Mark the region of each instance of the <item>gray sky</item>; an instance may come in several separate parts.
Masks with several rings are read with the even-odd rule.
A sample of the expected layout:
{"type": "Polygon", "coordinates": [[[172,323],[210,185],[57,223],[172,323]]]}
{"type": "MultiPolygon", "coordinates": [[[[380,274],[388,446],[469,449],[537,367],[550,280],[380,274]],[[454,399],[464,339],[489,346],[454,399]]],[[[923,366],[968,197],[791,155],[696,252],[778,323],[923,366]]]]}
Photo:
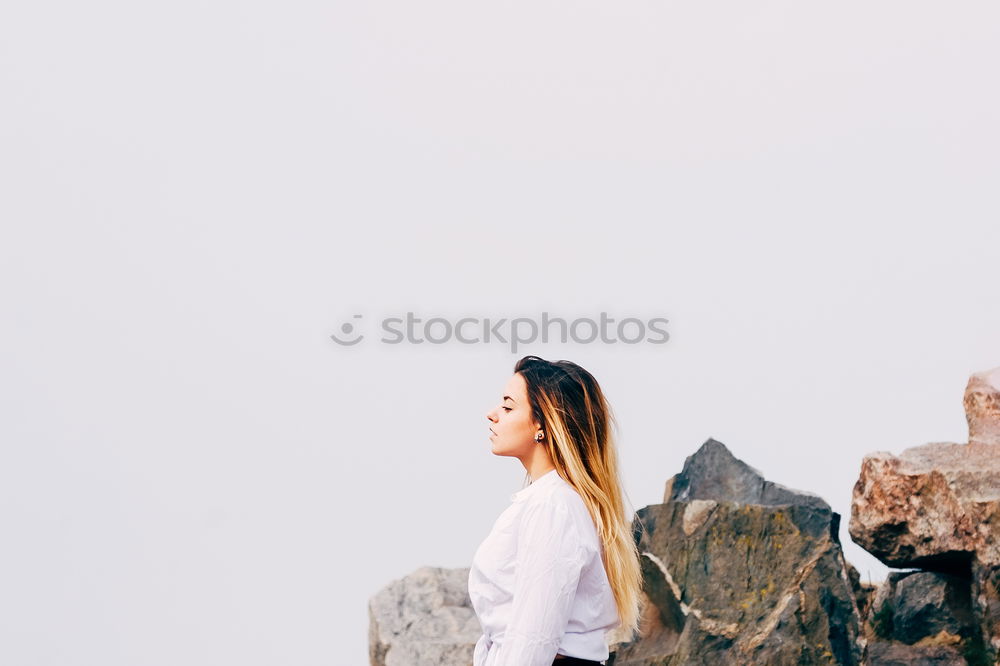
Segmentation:
{"type": "Polygon", "coordinates": [[[0,521],[6,533],[0,559],[0,662],[32,666],[318,665],[367,663],[367,599],[389,581],[424,565],[464,567],[524,477],[519,462],[490,455],[485,416],[523,353],[574,360],[595,373],[620,419],[624,481],[635,508],[661,501],[664,483],[710,435],[775,481],[821,494],[843,517],[841,539],[862,576],[881,580],[887,570],[849,541],[850,494],[865,453],[967,437],[960,397],[970,372],[1000,365],[1000,308],[996,307],[1000,94],[993,83],[1000,54],[1000,12],[994,3],[530,3],[108,3],[20,3],[0,9],[0,331],[0,521]],[[411,311],[422,317],[629,317],[670,319],[668,344],[489,344],[391,345],[378,342],[375,321],[411,311]],[[373,330],[355,347],[339,347],[327,337],[356,314],[373,330]]]}

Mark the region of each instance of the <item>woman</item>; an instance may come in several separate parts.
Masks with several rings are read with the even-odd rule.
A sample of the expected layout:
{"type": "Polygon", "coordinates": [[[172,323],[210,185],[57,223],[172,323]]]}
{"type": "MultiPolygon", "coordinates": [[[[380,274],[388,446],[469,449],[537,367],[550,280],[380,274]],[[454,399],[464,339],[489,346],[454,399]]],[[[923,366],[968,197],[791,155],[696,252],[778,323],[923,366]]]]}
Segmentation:
{"type": "Polygon", "coordinates": [[[641,573],[630,523],[626,520],[611,428],[613,416],[596,379],[581,367],[568,361],[549,362],[533,355],[519,360],[503,392],[501,403],[488,413],[493,454],[519,458],[532,482],[515,495],[475,554],[469,578],[469,595],[484,632],[475,647],[474,666],[572,666],[576,664],[601,664],[609,655],[605,632],[618,626],[633,636],[638,626],[641,573]]]}

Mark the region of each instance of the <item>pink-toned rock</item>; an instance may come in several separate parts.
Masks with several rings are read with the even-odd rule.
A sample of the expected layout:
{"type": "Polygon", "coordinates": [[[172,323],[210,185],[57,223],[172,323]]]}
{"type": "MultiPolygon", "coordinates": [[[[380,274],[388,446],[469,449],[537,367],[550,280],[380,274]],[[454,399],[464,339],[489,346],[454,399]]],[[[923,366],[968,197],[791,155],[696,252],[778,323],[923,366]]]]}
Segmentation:
{"type": "MultiPolygon", "coordinates": [[[[860,477],[854,487],[849,532],[854,541],[891,567],[924,569],[954,574],[971,583],[967,601],[972,612],[975,627],[967,637],[967,648],[982,651],[983,663],[992,663],[1000,654],[1000,368],[971,375],[963,398],[969,427],[969,444],[932,443],[907,449],[898,455],[879,451],[863,458],[860,477]]],[[[895,661],[887,655],[878,656],[887,663],[918,663],[914,661],[895,661]]]]}
{"type": "Polygon", "coordinates": [[[904,450],[899,456],[886,452],[876,452],[863,458],[860,477],[854,487],[849,532],[854,541],[891,567],[902,568],[912,567],[949,572],[968,572],[973,558],[987,565],[1000,564],[1000,445],[973,442],[968,444],[932,443],[904,450]]]}
{"type": "Polygon", "coordinates": [[[973,560],[988,566],[1000,565],[1000,367],[970,375],[963,400],[969,427],[969,444],[931,443],[907,449],[897,456],[887,452],[876,452],[863,458],[860,477],[854,487],[849,531],[853,540],[891,567],[915,567],[968,574],[973,560]]]}
{"type": "Polygon", "coordinates": [[[973,374],[970,378],[965,392],[964,403],[969,429],[969,441],[987,444],[1000,444],[1000,367],[991,370],[973,374]]]}

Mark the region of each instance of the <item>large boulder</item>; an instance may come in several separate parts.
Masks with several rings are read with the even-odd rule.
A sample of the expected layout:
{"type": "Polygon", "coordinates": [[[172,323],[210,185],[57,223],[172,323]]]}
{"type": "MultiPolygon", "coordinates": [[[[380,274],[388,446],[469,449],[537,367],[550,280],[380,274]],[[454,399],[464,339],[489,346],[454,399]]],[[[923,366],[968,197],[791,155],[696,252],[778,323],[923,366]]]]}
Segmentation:
{"type": "Polygon", "coordinates": [[[857,605],[838,539],[839,518],[821,498],[767,482],[760,473],[734,457],[722,443],[710,438],[685,464],[683,471],[668,482],[664,503],[641,508],[634,525],[642,558],[647,602],[642,636],[634,642],[616,645],[612,663],[618,666],[752,664],[860,664],[863,649],[857,605]]]}
{"type": "Polygon", "coordinates": [[[862,461],[860,476],[853,489],[849,532],[853,540],[887,565],[896,568],[918,568],[968,576],[974,557],[986,564],[1000,564],[1000,445],[971,442],[967,444],[933,443],[906,449],[897,456],[887,452],[870,453],[862,461]]]}
{"type": "Polygon", "coordinates": [[[481,633],[481,626],[472,608],[468,593],[469,568],[455,569],[423,567],[403,578],[393,581],[380,590],[369,602],[369,650],[371,666],[471,666],[475,644],[481,633]]]}
{"type": "Polygon", "coordinates": [[[895,581],[893,616],[894,631],[899,640],[912,645],[927,636],[940,636],[943,632],[952,636],[970,636],[974,631],[974,623],[970,604],[969,581],[952,575],[920,571],[893,575],[895,581]]]}
{"type": "Polygon", "coordinates": [[[899,663],[920,665],[941,664],[969,664],[973,666],[987,666],[992,663],[983,644],[982,635],[971,605],[970,580],[952,575],[935,572],[907,571],[890,573],[887,579],[879,588],[872,602],[872,611],[866,621],[868,662],[874,666],[899,663]]]}
{"type": "Polygon", "coordinates": [[[969,426],[969,443],[931,443],[906,449],[898,456],[882,451],[870,454],[863,459],[859,478],[853,490],[849,531],[853,540],[891,567],[902,568],[912,567],[969,576],[973,558],[987,566],[1000,565],[1000,372],[1000,368],[970,376],[963,401],[969,426]]]}
{"type": "Polygon", "coordinates": [[[943,633],[956,637],[967,636],[973,631],[974,623],[970,604],[969,581],[952,575],[933,572],[912,571],[908,572],[891,572],[884,584],[880,588],[873,603],[874,611],[872,622],[878,637],[899,641],[910,646],[928,637],[940,637],[944,641],[943,633]]]}
{"type": "Polygon", "coordinates": [[[667,481],[663,502],[701,500],[699,499],[769,506],[792,505],[808,506],[830,511],[828,503],[819,496],[805,491],[791,489],[779,484],[766,480],[758,470],[732,455],[726,446],[713,438],[709,438],[696,453],[687,458],[681,472],[667,481]]]}
{"type": "MultiPolygon", "coordinates": [[[[963,596],[962,606],[970,608],[977,632],[964,631],[959,644],[968,663],[992,663],[1000,654],[1000,368],[971,375],[963,398],[969,430],[968,444],[937,442],[905,449],[898,455],[882,451],[865,456],[853,491],[849,532],[853,540],[890,567],[923,569],[927,574],[904,585],[935,580],[940,583],[923,594],[909,593],[908,598],[923,599],[933,591],[940,596],[946,588],[939,581],[950,580],[949,594],[963,596]],[[929,574],[941,574],[936,580],[929,574]]],[[[914,628],[905,636],[892,636],[892,641],[921,639],[916,644],[942,638],[930,628],[914,628]]],[[[902,599],[892,603],[874,602],[876,616],[886,617],[886,608],[895,607],[906,615],[902,599]]],[[[881,595],[896,594],[893,577],[881,595]]],[[[891,649],[896,655],[906,650],[897,644],[891,649]]],[[[947,645],[937,645],[937,653],[947,652],[947,645]]],[[[872,645],[876,653],[890,648],[872,645]]],[[[945,638],[952,641],[953,633],[945,630],[945,638]]]]}

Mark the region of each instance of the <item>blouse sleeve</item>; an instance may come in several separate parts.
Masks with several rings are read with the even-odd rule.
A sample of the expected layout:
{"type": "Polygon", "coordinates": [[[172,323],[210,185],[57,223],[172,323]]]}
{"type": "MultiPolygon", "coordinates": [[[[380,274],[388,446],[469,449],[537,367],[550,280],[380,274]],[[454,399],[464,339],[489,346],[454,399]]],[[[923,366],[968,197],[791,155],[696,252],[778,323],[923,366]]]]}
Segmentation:
{"type": "Polygon", "coordinates": [[[503,636],[495,666],[551,666],[566,628],[586,556],[582,541],[566,505],[555,498],[525,508],[518,525],[515,577],[511,617],[503,636]]]}

